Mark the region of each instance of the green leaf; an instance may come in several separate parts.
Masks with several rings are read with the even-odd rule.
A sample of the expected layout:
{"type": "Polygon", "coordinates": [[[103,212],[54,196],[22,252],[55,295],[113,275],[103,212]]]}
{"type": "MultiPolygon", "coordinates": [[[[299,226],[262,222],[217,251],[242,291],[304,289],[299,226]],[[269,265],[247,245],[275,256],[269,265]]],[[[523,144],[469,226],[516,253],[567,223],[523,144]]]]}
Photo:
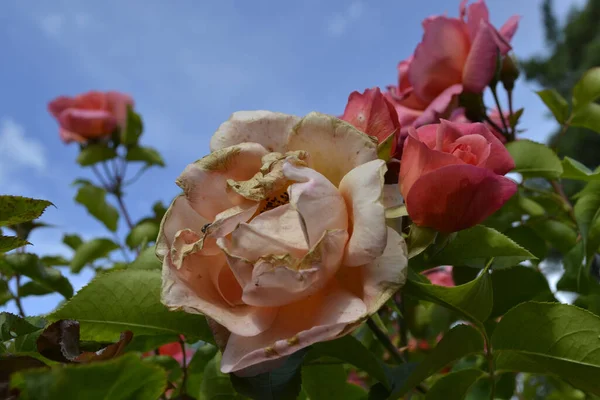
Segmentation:
{"type": "Polygon", "coordinates": [[[143,132],[143,123],[141,118],[129,105],[127,112],[127,117],[126,128],[122,132],[122,137],[121,139],[122,143],[128,146],[135,145],[137,144],[139,139],[143,132]]]}
{"type": "Polygon", "coordinates": [[[205,318],[201,315],[169,310],[160,303],[161,281],[160,271],[124,269],[98,274],[88,285],[83,288],[68,302],[47,317],[51,320],[70,319],[79,321],[81,326],[81,340],[108,342],[116,341],[123,330],[130,330],[136,335],[152,335],[179,334],[213,343],[212,335],[205,318]]]}
{"type": "Polygon", "coordinates": [[[226,399],[229,400],[245,399],[246,398],[238,394],[237,394],[227,374],[224,374],[220,371],[221,353],[216,353],[215,357],[209,361],[205,368],[203,375],[198,398],[204,400],[226,399]]]}
{"type": "Polygon", "coordinates": [[[431,228],[421,227],[414,224],[410,228],[409,235],[407,241],[408,253],[408,257],[412,258],[420,254],[428,248],[435,240],[437,236],[437,232],[431,228]]]}
{"type": "Polygon", "coordinates": [[[560,160],[552,150],[543,144],[528,140],[522,139],[520,140],[511,142],[506,145],[507,149],[512,156],[515,162],[515,167],[514,171],[520,173],[524,179],[535,177],[542,177],[550,179],[557,179],[562,175],[563,171],[562,164],[560,160]]]}
{"type": "Polygon", "coordinates": [[[0,235],[0,254],[13,250],[26,245],[31,244],[27,241],[14,236],[6,236],[0,235]]]}
{"type": "Polygon", "coordinates": [[[521,117],[524,111],[524,108],[521,108],[516,111],[510,116],[509,121],[510,127],[514,130],[518,124],[521,117]]]}
{"type": "MultiPolygon", "coordinates": [[[[572,227],[562,222],[550,219],[534,220],[532,220],[527,222],[527,226],[533,229],[537,235],[559,250],[563,254],[569,251],[576,244],[578,234],[572,227]]],[[[541,261],[542,257],[538,257],[541,261]]]]}
{"type": "Polygon", "coordinates": [[[500,321],[494,331],[492,338],[492,346],[496,354],[496,369],[500,370],[538,373],[558,376],[576,387],[593,394],[600,395],[600,327],[600,318],[589,312],[570,305],[551,303],[542,303],[531,302],[521,304],[510,310],[500,321]]]}
{"type": "Polygon", "coordinates": [[[48,206],[54,205],[50,202],[45,200],[41,200],[18,196],[2,195],[0,198],[0,226],[13,225],[33,220],[39,218],[48,206]]]}
{"type": "Polygon", "coordinates": [[[146,220],[139,223],[131,230],[126,239],[126,243],[130,248],[134,248],[143,244],[144,243],[152,242],[156,241],[159,231],[159,225],[156,221],[146,220]]]}
{"type": "Polygon", "coordinates": [[[590,279],[589,270],[585,268],[584,261],[584,251],[583,242],[580,241],[567,253],[563,259],[564,273],[560,280],[557,283],[557,290],[568,291],[584,294],[587,294],[593,292],[600,293],[600,285],[596,279],[590,279]]]}
{"type": "Polygon", "coordinates": [[[475,382],[486,375],[483,371],[476,369],[464,369],[445,375],[438,380],[435,383],[426,394],[425,400],[460,400],[464,399],[468,391],[475,382]]]}
{"type": "Polygon", "coordinates": [[[504,232],[505,235],[529,251],[539,260],[543,260],[548,255],[548,247],[544,239],[537,234],[535,230],[527,226],[523,225],[511,228],[504,232]]]}
{"type": "Polygon", "coordinates": [[[566,122],[569,116],[569,105],[565,99],[554,89],[547,89],[536,92],[536,93],[552,113],[558,123],[562,125],[566,122]]]}
{"type": "Polygon", "coordinates": [[[84,206],[90,214],[104,224],[111,232],[116,232],[119,214],[115,207],[106,202],[106,191],[103,189],[91,184],[84,184],[79,189],[74,200],[84,206]]]}
{"type": "Polygon", "coordinates": [[[154,149],[150,147],[137,146],[128,149],[126,157],[126,160],[134,162],[137,161],[144,162],[148,167],[153,165],[166,166],[160,154],[154,149]]]}
{"type": "Polygon", "coordinates": [[[442,250],[435,254],[429,255],[426,259],[427,264],[432,266],[447,265],[464,265],[479,268],[483,268],[490,258],[495,258],[491,268],[495,269],[513,266],[523,261],[536,258],[535,256],[525,249],[501,233],[491,228],[486,227],[482,225],[479,225],[459,232],[442,250]]]}
{"type": "Polygon", "coordinates": [[[578,195],[578,199],[574,206],[574,213],[584,242],[587,265],[591,263],[592,256],[595,254],[600,246],[600,182],[589,182],[586,186],[578,195]]]}
{"type": "Polygon", "coordinates": [[[217,354],[217,347],[207,344],[197,349],[189,363],[187,370],[188,377],[187,382],[187,393],[191,394],[192,396],[197,397],[200,392],[200,388],[205,368],[210,361],[217,354]]]}
{"type": "Polygon", "coordinates": [[[63,243],[71,248],[71,249],[76,250],[83,244],[83,241],[78,234],[65,234],[63,237],[63,243]]]}
{"type": "Polygon", "coordinates": [[[7,341],[26,334],[34,332],[39,330],[39,328],[33,325],[26,320],[16,315],[6,312],[0,312],[0,338],[2,342],[7,341]]]}
{"type": "Polygon", "coordinates": [[[155,254],[156,249],[155,245],[144,249],[140,253],[134,261],[129,265],[128,269],[138,269],[161,270],[162,264],[155,254]]]}
{"type": "Polygon", "coordinates": [[[585,128],[600,133],[600,105],[595,103],[590,103],[582,107],[575,112],[570,121],[570,125],[572,126],[585,128]]]}
{"type": "Polygon", "coordinates": [[[24,297],[33,295],[36,296],[45,295],[53,292],[54,291],[44,286],[37,282],[33,281],[28,281],[18,288],[18,293],[20,297],[24,297]]]}
{"type": "Polygon", "coordinates": [[[360,369],[366,372],[373,378],[384,384],[388,388],[389,384],[384,367],[375,354],[366,348],[361,342],[351,335],[347,335],[332,341],[315,343],[307,355],[305,361],[314,360],[320,357],[327,356],[336,358],[346,363],[351,364],[360,369]]]}
{"type": "Polygon", "coordinates": [[[59,271],[53,268],[42,265],[37,255],[28,253],[13,253],[5,255],[5,260],[11,269],[17,273],[28,277],[50,291],[59,293],[68,299],[73,295],[73,289],[68,279],[62,275],[59,271]]]}
{"type": "Polygon", "coordinates": [[[301,364],[308,349],[304,348],[287,357],[283,364],[275,369],[255,376],[247,377],[241,377],[234,374],[229,374],[232,385],[237,392],[252,399],[261,400],[292,400],[297,399],[301,389],[301,364]]]}
{"type": "Polygon", "coordinates": [[[398,390],[394,391],[392,398],[398,398],[417,386],[423,381],[447,365],[461,358],[471,354],[483,352],[484,348],[484,343],[482,335],[474,328],[468,325],[461,324],[456,326],[446,333],[438,344],[414,370],[403,385],[398,390]]]}
{"type": "Polygon", "coordinates": [[[342,364],[334,365],[310,365],[302,368],[302,385],[303,389],[311,400],[334,400],[336,399],[345,400],[344,394],[347,383],[347,375],[342,364]]]}
{"type": "Polygon", "coordinates": [[[532,268],[523,266],[517,266],[504,270],[497,270],[492,272],[493,302],[493,307],[491,317],[494,318],[503,315],[516,305],[527,301],[534,300],[551,301],[555,300],[550,289],[547,281],[542,273],[532,268]]]}
{"type": "Polygon", "coordinates": [[[565,157],[562,162],[563,170],[562,179],[571,179],[585,181],[600,180],[600,170],[596,171],[592,171],[583,164],[578,161],[573,159],[569,157],[565,157]]]}
{"type": "Polygon", "coordinates": [[[40,259],[43,264],[47,266],[68,266],[71,262],[62,256],[44,256],[40,258],[40,259]]]}
{"type": "Polygon", "coordinates": [[[82,149],[76,160],[79,165],[84,166],[88,166],[93,165],[99,162],[106,161],[117,157],[117,153],[115,149],[109,147],[105,144],[92,144],[82,149]]]}
{"type": "Polygon", "coordinates": [[[600,67],[596,67],[588,70],[576,84],[573,89],[572,99],[574,111],[577,112],[582,107],[600,98],[600,67]]]}
{"type": "Polygon", "coordinates": [[[157,399],[163,392],[166,386],[166,374],[160,367],[151,365],[140,360],[137,356],[130,354],[109,361],[84,365],[69,365],[55,367],[51,369],[22,371],[13,375],[11,379],[11,386],[16,387],[21,391],[19,399],[26,400],[82,399],[91,400],[140,400],[157,399]]]}
{"type": "Polygon", "coordinates": [[[481,326],[491,313],[493,301],[493,292],[490,274],[485,270],[472,281],[465,284],[451,287],[447,287],[430,284],[426,277],[409,270],[408,279],[402,291],[407,295],[415,297],[421,300],[429,301],[451,309],[460,313],[470,320],[481,326]]]}
{"type": "Polygon", "coordinates": [[[143,358],[143,361],[160,367],[167,373],[167,380],[170,382],[174,382],[178,380],[182,375],[182,371],[181,367],[178,362],[172,357],[168,355],[151,355],[143,358]]]}
{"type": "Polygon", "coordinates": [[[111,240],[106,238],[96,238],[82,244],[76,251],[70,264],[71,270],[74,273],[78,273],[86,265],[98,259],[106,257],[111,252],[119,248],[119,246],[111,240]]]}

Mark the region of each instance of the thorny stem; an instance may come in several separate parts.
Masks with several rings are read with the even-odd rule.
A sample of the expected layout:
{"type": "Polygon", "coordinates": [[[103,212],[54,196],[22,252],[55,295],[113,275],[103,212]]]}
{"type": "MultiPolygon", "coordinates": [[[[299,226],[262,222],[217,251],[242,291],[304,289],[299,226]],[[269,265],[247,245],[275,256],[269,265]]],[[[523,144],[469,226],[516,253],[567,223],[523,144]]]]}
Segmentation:
{"type": "Polygon", "coordinates": [[[19,293],[20,283],[20,275],[17,274],[15,277],[16,281],[16,295],[11,293],[21,317],[25,317],[26,315],[23,308],[20,297],[19,293]]]}

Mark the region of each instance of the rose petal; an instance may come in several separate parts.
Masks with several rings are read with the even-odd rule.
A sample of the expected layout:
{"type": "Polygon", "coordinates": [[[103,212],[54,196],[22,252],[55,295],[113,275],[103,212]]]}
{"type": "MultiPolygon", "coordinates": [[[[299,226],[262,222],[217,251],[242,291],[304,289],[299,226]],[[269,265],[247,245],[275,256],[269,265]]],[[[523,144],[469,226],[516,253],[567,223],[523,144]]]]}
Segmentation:
{"type": "Polygon", "coordinates": [[[261,363],[275,360],[293,353],[316,342],[331,340],[349,332],[346,327],[360,320],[365,317],[366,308],[363,301],[346,291],[341,289],[332,281],[330,286],[307,298],[280,308],[276,318],[269,329],[258,335],[250,337],[234,334],[230,335],[221,363],[221,372],[226,373],[236,372],[249,367],[257,368],[264,373],[264,368],[260,367],[261,363]]]}
{"type": "Polygon", "coordinates": [[[357,166],[378,158],[377,153],[377,141],[361,132],[350,124],[331,116],[313,112],[304,117],[293,129],[288,139],[288,150],[304,150],[309,153],[314,169],[326,177],[333,185],[337,186],[344,175],[357,166]]]}
{"type": "Polygon", "coordinates": [[[468,55],[470,45],[467,31],[464,23],[457,19],[440,16],[434,18],[428,22],[421,42],[417,47],[409,71],[409,79],[415,91],[416,95],[426,103],[430,103],[447,88],[455,84],[461,84],[463,67],[468,55]]]}
{"type": "Polygon", "coordinates": [[[482,222],[501,207],[518,190],[515,182],[502,176],[497,175],[488,169],[467,165],[449,165],[423,175],[413,184],[406,198],[408,212],[415,224],[433,228],[441,232],[448,233],[466,229],[482,222]]]}
{"type": "Polygon", "coordinates": [[[260,307],[270,307],[283,306],[302,299],[322,289],[329,281],[340,266],[348,236],[347,232],[343,230],[326,231],[316,246],[298,262],[295,262],[288,257],[284,259],[273,257],[264,258],[254,265],[251,281],[244,286],[242,300],[247,304],[260,307]]]}
{"type": "Polygon", "coordinates": [[[239,305],[232,307],[223,297],[220,290],[215,286],[215,281],[219,281],[222,268],[228,268],[223,255],[209,256],[189,255],[184,261],[181,269],[177,273],[170,263],[169,257],[165,257],[163,263],[162,293],[161,298],[162,303],[172,310],[182,310],[186,312],[204,314],[213,319],[233,333],[249,336],[256,335],[268,329],[277,315],[277,309],[265,307],[258,308],[249,306],[239,305]]]}
{"type": "Polygon", "coordinates": [[[294,182],[288,188],[288,192],[290,205],[299,213],[302,227],[306,240],[310,248],[316,244],[325,231],[339,229],[346,230],[348,226],[348,215],[344,200],[334,185],[318,172],[310,168],[297,166],[287,162],[283,165],[283,172],[286,178],[294,182]]]}
{"type": "MultiPolygon", "coordinates": [[[[408,205],[407,196],[413,185],[422,175],[447,165],[464,164],[464,162],[450,154],[430,149],[426,144],[418,140],[415,136],[420,135],[416,133],[424,128],[419,128],[418,131],[413,130],[406,140],[401,165],[399,178],[400,180],[400,190],[408,205]]],[[[428,130],[432,127],[426,127],[428,130]]]]}
{"type": "Polygon", "coordinates": [[[432,101],[420,114],[415,120],[412,125],[415,127],[419,127],[428,124],[435,123],[442,117],[449,114],[458,104],[457,97],[463,90],[463,84],[456,84],[447,88],[432,101]]]}
{"type": "Polygon", "coordinates": [[[471,42],[474,42],[479,31],[482,22],[489,23],[489,12],[487,6],[483,0],[477,0],[477,1],[468,6],[466,12],[467,21],[466,21],[468,29],[471,42]]]}
{"type": "Polygon", "coordinates": [[[500,35],[507,41],[505,42],[510,42],[516,32],[520,20],[520,16],[516,15],[510,17],[506,22],[499,30],[500,35]]]}
{"type": "Polygon", "coordinates": [[[471,49],[465,63],[464,69],[462,75],[462,81],[465,90],[474,93],[481,93],[492,80],[495,74],[497,58],[500,50],[493,28],[488,22],[482,21],[480,25],[472,44],[471,49]]]}
{"type": "Polygon", "coordinates": [[[124,127],[126,126],[127,118],[127,113],[128,107],[134,107],[134,101],[132,97],[127,94],[119,92],[113,91],[107,91],[106,94],[107,101],[109,105],[110,110],[114,116],[119,126],[124,127]]]}
{"type": "Polygon", "coordinates": [[[388,227],[386,245],[384,252],[380,257],[370,263],[360,267],[354,268],[340,268],[336,275],[337,280],[341,286],[349,290],[357,296],[361,298],[366,305],[368,315],[375,312],[406,282],[408,261],[407,254],[407,248],[404,240],[401,235],[391,228],[388,227]]]}
{"type": "Polygon", "coordinates": [[[74,132],[81,136],[88,138],[95,138],[109,134],[113,132],[117,125],[115,117],[109,111],[101,110],[89,110],[83,109],[69,108],[60,113],[59,122],[63,128],[69,131],[74,132]]]}
{"type": "Polygon", "coordinates": [[[345,266],[359,266],[370,262],[381,255],[385,247],[387,231],[385,221],[385,212],[383,200],[384,175],[387,169],[384,160],[374,160],[352,169],[342,180],[339,186],[339,191],[344,199],[351,222],[350,230],[351,235],[345,250],[343,264],[345,266]]]}
{"type": "Polygon", "coordinates": [[[471,135],[466,135],[461,137],[454,142],[452,147],[449,152],[460,158],[464,161],[470,164],[484,167],[490,154],[491,145],[482,135],[471,135]],[[469,156],[474,158],[473,162],[469,162],[460,154],[464,152],[466,147],[469,156]]]}
{"type": "Polygon", "coordinates": [[[79,143],[84,143],[88,140],[82,136],[61,127],[59,130],[59,135],[61,139],[63,142],[68,143],[75,141],[79,143]]]}
{"type": "Polygon", "coordinates": [[[74,103],[74,99],[70,97],[65,96],[61,96],[54,99],[48,103],[48,111],[57,119],[59,118],[61,113],[65,110],[72,107],[74,103]]]}
{"type": "Polygon", "coordinates": [[[288,136],[293,126],[297,124],[300,119],[296,116],[273,112],[260,110],[258,111],[242,111],[236,112],[231,115],[230,119],[222,124],[211,138],[210,147],[211,151],[215,151],[246,142],[259,143],[270,152],[278,152],[283,153],[287,151],[286,146],[288,136]]]}
{"type": "Polygon", "coordinates": [[[242,143],[237,145],[216,151],[188,166],[177,180],[177,184],[181,187],[192,206],[197,212],[210,221],[214,220],[217,214],[237,205],[249,207],[253,203],[228,190],[227,179],[240,180],[249,180],[262,166],[262,157],[267,154],[267,150],[258,143],[242,143]]]}

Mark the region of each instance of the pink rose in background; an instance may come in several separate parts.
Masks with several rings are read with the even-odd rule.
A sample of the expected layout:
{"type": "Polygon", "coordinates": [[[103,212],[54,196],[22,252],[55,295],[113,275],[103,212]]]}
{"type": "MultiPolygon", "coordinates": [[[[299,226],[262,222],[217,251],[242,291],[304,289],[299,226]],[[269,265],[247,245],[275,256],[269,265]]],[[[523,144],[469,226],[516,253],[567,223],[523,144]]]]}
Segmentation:
{"type": "Polygon", "coordinates": [[[383,201],[385,162],[377,158],[377,145],[374,140],[347,123],[331,116],[312,113],[303,118],[264,111],[234,113],[230,119],[221,125],[211,140],[211,153],[187,167],[176,182],[185,192],[173,201],[162,222],[157,244],[157,254],[163,262],[162,302],[169,308],[204,314],[209,318],[217,342],[224,347],[221,368],[224,373],[234,372],[239,375],[253,375],[280,366],[287,356],[316,342],[331,340],[349,333],[384,304],[406,280],[407,251],[402,237],[386,225],[383,201]]]}
{"type": "Polygon", "coordinates": [[[449,118],[451,113],[457,106],[457,95],[465,91],[477,93],[482,92],[492,79],[495,71],[497,54],[506,55],[511,48],[509,43],[517,29],[519,17],[513,15],[498,31],[490,24],[487,6],[483,0],[479,0],[467,7],[467,0],[463,0],[460,5],[460,18],[452,18],[445,16],[432,16],[423,21],[424,35],[413,55],[398,64],[398,85],[388,87],[387,98],[393,101],[399,116],[400,124],[404,127],[412,126],[416,127],[435,122],[440,118],[449,118]]]}
{"type": "Polygon", "coordinates": [[[60,124],[60,137],[66,144],[73,141],[84,143],[91,139],[95,139],[111,135],[116,128],[125,126],[127,118],[127,107],[135,105],[133,99],[128,95],[113,91],[103,92],[92,91],[73,97],[61,96],[51,101],[48,105],[48,110],[60,124]]]}
{"type": "Polygon", "coordinates": [[[363,94],[357,91],[350,94],[344,113],[341,119],[347,121],[361,131],[369,135],[377,138],[380,143],[384,142],[390,135],[396,135],[397,138],[392,141],[391,156],[394,157],[398,156],[397,151],[401,148],[398,141],[400,130],[400,126],[397,113],[392,103],[385,98],[378,87],[375,87],[370,89],[366,89],[363,94]]]}
{"type": "Polygon", "coordinates": [[[449,233],[468,228],[482,222],[505,203],[518,190],[515,182],[503,176],[514,168],[514,161],[503,145],[483,123],[464,124],[442,120],[440,124],[428,125],[417,129],[411,128],[405,142],[400,171],[400,189],[406,203],[409,215],[415,224],[433,228],[441,232],[449,233]]]}
{"type": "Polygon", "coordinates": [[[452,266],[442,266],[421,272],[429,279],[432,284],[442,286],[451,287],[456,285],[453,280],[452,271],[452,266]]]}

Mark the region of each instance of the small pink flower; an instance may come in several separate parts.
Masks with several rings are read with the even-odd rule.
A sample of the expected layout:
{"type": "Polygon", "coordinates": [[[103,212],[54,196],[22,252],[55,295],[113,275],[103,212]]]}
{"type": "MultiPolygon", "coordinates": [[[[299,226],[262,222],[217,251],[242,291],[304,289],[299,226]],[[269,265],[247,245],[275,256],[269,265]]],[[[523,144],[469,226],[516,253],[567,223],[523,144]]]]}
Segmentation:
{"type": "Polygon", "coordinates": [[[127,107],[134,105],[133,99],[125,94],[113,91],[105,92],[92,91],[73,97],[61,96],[51,101],[48,105],[48,109],[60,125],[60,137],[66,144],[73,141],[84,143],[91,139],[96,139],[111,135],[116,128],[125,126],[127,118],[127,107]]]}

